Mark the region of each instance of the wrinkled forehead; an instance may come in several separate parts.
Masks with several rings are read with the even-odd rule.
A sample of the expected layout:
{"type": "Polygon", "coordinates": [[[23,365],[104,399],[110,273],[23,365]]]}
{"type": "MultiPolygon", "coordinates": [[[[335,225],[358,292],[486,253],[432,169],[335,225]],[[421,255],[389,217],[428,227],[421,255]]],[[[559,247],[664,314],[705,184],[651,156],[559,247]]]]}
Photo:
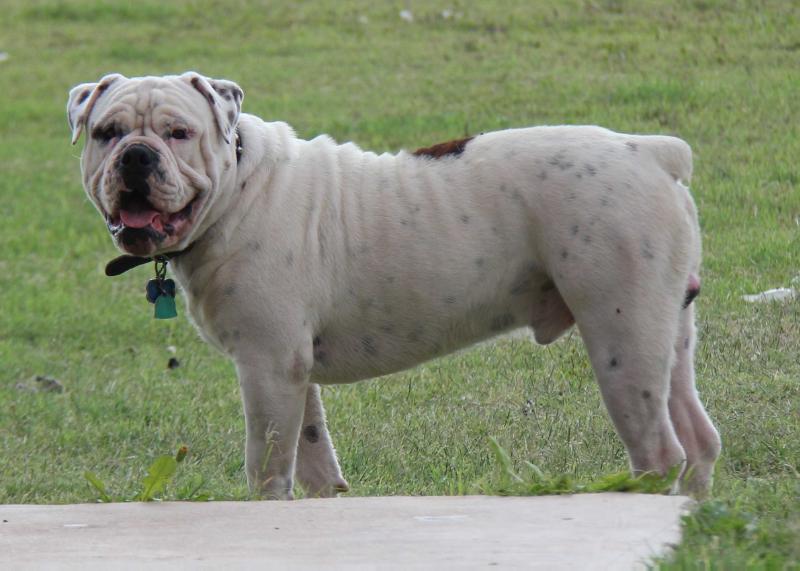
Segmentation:
{"type": "Polygon", "coordinates": [[[204,97],[188,83],[177,76],[131,78],[113,83],[103,97],[99,98],[89,122],[90,126],[112,119],[130,121],[159,121],[164,118],[192,122],[199,120],[212,120],[212,114],[204,97]]]}

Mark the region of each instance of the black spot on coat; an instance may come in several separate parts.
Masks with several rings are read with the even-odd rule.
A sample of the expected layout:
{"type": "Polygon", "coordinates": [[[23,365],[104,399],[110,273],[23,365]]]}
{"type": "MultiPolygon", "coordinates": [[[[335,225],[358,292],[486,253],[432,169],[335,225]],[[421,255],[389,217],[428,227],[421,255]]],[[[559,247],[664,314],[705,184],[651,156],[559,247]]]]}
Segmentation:
{"type": "Polygon", "coordinates": [[[645,239],[643,242],[641,250],[642,256],[646,259],[651,260],[655,258],[655,254],[654,254],[652,246],[649,240],[645,239]]]}
{"type": "MultiPolygon", "coordinates": [[[[699,294],[700,292],[700,287],[692,288],[687,290],[683,305],[684,309],[688,307],[699,294]]],[[[688,342],[688,337],[687,340],[688,342]]]]}
{"type": "Polygon", "coordinates": [[[378,351],[375,341],[371,336],[364,336],[361,340],[361,345],[364,352],[368,355],[373,356],[377,355],[378,351]]]}
{"type": "Polygon", "coordinates": [[[315,443],[319,441],[319,437],[320,437],[318,428],[314,425],[307,425],[303,430],[303,436],[307,441],[311,443],[315,443]]]}

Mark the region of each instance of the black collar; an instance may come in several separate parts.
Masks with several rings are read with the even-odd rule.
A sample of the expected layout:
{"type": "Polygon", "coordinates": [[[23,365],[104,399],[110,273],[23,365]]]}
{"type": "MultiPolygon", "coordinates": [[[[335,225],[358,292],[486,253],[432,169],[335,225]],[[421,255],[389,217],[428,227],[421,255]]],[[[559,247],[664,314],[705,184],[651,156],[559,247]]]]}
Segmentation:
{"type": "Polygon", "coordinates": [[[129,255],[122,255],[112,260],[106,265],[105,270],[106,276],[111,277],[121,275],[129,270],[152,261],[162,262],[166,262],[177,257],[191,249],[192,245],[181,251],[168,253],[152,257],[144,257],[129,255]]]}
{"type": "MultiPolygon", "coordinates": [[[[123,274],[129,270],[152,261],[165,262],[175,258],[191,249],[192,243],[188,247],[180,251],[167,253],[152,257],[144,257],[129,255],[122,255],[112,260],[106,265],[105,272],[106,276],[112,277],[123,274]]],[[[241,131],[237,128],[235,142],[234,140],[236,154],[237,164],[241,161],[243,150],[241,131]]]]}
{"type": "Polygon", "coordinates": [[[240,163],[243,151],[241,132],[237,126],[236,133],[235,144],[236,156],[237,164],[240,163]]]}

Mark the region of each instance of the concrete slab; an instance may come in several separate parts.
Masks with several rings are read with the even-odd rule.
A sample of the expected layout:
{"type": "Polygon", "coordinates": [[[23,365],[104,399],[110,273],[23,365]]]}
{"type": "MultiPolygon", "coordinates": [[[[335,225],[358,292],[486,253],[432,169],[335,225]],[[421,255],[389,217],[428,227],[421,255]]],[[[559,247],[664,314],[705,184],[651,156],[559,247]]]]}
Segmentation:
{"type": "Polygon", "coordinates": [[[529,569],[643,569],[643,563],[680,540],[679,517],[692,502],[684,497],[608,493],[550,497],[394,497],[315,499],[290,502],[251,502],[88,504],[51,506],[29,505],[0,506],[0,569],[221,569],[437,569],[483,569],[490,567],[529,569]]]}

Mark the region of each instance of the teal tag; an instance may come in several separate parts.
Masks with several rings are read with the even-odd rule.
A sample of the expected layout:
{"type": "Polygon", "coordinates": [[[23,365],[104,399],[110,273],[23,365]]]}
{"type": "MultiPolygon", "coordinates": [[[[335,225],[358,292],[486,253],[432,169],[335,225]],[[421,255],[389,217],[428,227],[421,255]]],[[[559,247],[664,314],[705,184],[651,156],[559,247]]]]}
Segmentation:
{"type": "Polygon", "coordinates": [[[175,318],[177,315],[175,300],[174,296],[171,296],[162,294],[158,296],[155,302],[155,313],[154,317],[157,319],[166,319],[175,318]]]}

